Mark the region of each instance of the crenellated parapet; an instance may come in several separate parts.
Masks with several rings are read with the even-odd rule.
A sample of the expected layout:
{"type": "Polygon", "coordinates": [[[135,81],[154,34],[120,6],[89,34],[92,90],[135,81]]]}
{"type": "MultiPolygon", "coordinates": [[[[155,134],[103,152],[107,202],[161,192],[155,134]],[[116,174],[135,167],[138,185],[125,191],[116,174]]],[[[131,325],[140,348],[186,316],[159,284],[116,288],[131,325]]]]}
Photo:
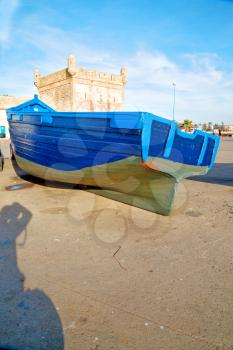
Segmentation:
{"type": "Polygon", "coordinates": [[[67,60],[67,68],[53,73],[43,77],[40,74],[39,70],[35,70],[34,75],[34,85],[38,88],[39,94],[42,100],[51,105],[55,109],[63,111],[74,110],[93,111],[106,111],[123,110],[124,106],[124,87],[127,82],[127,72],[126,68],[122,67],[119,75],[106,73],[107,72],[98,72],[95,70],[88,70],[77,65],[76,58],[74,55],[70,55],[67,60]]]}

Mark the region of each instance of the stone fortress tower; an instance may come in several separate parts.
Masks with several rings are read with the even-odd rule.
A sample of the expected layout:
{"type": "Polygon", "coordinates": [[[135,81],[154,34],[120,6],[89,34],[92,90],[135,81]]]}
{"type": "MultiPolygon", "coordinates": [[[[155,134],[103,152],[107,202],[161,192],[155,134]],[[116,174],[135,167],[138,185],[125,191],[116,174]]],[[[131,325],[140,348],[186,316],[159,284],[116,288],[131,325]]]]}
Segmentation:
{"type": "Polygon", "coordinates": [[[53,108],[58,111],[120,111],[124,110],[124,88],[127,81],[127,72],[125,68],[121,68],[120,75],[113,75],[106,73],[97,72],[92,70],[87,70],[76,65],[76,60],[75,56],[71,55],[68,58],[68,67],[62,70],[53,73],[43,77],[40,76],[40,73],[37,69],[34,73],[34,83],[38,90],[39,96],[42,100],[53,108]]]}

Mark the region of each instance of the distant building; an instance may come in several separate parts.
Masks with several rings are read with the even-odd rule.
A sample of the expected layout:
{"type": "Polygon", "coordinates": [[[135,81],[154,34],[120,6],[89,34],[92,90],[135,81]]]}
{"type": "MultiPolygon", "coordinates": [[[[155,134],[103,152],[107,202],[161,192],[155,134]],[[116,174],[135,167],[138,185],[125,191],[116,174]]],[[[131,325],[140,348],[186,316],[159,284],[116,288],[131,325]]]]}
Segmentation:
{"type": "Polygon", "coordinates": [[[38,90],[40,99],[58,111],[119,111],[124,110],[124,88],[127,81],[127,73],[125,68],[121,68],[120,75],[113,75],[106,73],[97,72],[94,70],[87,70],[76,65],[76,60],[75,56],[71,55],[68,58],[68,65],[65,69],[55,72],[41,78],[40,72],[37,69],[34,73],[34,83],[38,90]]]}
{"type": "Polygon", "coordinates": [[[0,95],[0,135],[2,139],[5,134],[5,138],[9,138],[9,134],[7,118],[6,111],[7,108],[16,106],[30,99],[30,98],[18,96],[16,96],[0,95]]]}
{"type": "Polygon", "coordinates": [[[222,122],[222,123],[217,124],[217,123],[214,124],[210,122],[207,124],[208,123],[200,124],[195,124],[194,127],[196,129],[202,130],[207,132],[209,133],[213,133],[217,135],[221,132],[221,135],[224,136],[233,136],[233,125],[227,125],[222,122]]]}

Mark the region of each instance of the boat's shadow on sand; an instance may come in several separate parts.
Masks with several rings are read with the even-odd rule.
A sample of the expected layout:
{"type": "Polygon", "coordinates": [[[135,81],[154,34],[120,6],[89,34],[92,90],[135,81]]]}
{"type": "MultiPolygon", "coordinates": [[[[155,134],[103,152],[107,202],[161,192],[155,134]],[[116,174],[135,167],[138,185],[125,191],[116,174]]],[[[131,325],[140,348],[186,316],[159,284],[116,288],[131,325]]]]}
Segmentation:
{"type": "Polygon", "coordinates": [[[47,180],[42,179],[34,176],[27,173],[21,169],[20,169],[15,160],[11,160],[12,165],[18,178],[20,178],[25,181],[29,182],[33,184],[39,185],[47,187],[57,188],[66,189],[94,189],[99,189],[99,187],[89,186],[77,184],[76,185],[74,184],[62,182],[47,180]]]}
{"type": "Polygon", "coordinates": [[[196,181],[209,183],[214,184],[229,186],[233,186],[233,163],[216,163],[211,170],[206,175],[202,176],[197,176],[191,177],[188,179],[196,181]]]}

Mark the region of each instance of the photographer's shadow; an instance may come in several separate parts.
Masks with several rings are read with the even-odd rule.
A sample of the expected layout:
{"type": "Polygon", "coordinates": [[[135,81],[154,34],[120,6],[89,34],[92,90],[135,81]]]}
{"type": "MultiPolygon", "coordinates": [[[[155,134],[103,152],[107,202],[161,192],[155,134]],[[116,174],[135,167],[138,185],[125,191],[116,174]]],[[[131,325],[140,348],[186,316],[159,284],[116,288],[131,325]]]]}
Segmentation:
{"type": "Polygon", "coordinates": [[[64,347],[64,342],[61,322],[58,314],[53,304],[43,291],[38,289],[30,290],[24,290],[24,276],[17,267],[16,244],[16,239],[22,233],[24,233],[24,240],[26,236],[26,228],[32,216],[32,213],[18,203],[13,204],[5,207],[0,211],[0,349],[25,350],[44,349],[57,349],[62,350],[64,347]]]}

